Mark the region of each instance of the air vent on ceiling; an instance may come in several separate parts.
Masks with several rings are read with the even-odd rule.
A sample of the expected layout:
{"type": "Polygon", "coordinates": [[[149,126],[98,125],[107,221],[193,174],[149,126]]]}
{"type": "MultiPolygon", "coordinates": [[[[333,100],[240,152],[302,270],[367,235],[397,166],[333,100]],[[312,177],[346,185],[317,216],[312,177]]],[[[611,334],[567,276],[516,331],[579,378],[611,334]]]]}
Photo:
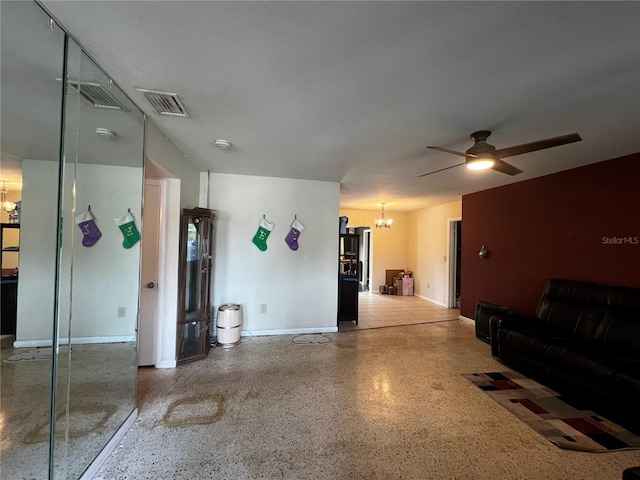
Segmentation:
{"type": "Polygon", "coordinates": [[[69,80],[68,84],[79,91],[80,95],[92,105],[96,108],[113,109],[127,111],[127,108],[108,91],[102,84],[95,82],[88,82],[69,80]]]}
{"type": "Polygon", "coordinates": [[[151,104],[157,113],[161,115],[168,115],[189,118],[190,116],[184,104],[178,95],[174,93],[156,91],[139,88],[137,88],[151,104]]]}

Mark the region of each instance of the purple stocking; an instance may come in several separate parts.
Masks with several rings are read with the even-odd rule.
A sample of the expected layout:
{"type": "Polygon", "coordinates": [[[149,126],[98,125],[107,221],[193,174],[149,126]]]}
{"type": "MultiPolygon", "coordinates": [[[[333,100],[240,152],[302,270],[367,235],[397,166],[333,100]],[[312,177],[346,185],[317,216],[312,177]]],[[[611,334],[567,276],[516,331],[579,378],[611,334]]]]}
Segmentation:
{"type": "Polygon", "coordinates": [[[83,234],[82,245],[86,247],[90,247],[94,245],[102,235],[96,224],[90,211],[90,210],[76,216],[75,220],[83,234]]]}
{"type": "Polygon", "coordinates": [[[298,243],[298,239],[301,233],[305,228],[303,224],[296,219],[294,219],[293,223],[292,221],[290,232],[286,235],[285,241],[290,248],[292,250],[296,251],[299,247],[298,243]]]}

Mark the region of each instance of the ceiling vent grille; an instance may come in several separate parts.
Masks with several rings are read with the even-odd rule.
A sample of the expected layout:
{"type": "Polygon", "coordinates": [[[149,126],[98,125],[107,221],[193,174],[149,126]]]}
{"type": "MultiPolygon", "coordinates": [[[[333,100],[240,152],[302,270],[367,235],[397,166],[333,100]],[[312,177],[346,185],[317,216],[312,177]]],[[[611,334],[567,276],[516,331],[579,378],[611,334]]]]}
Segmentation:
{"type": "Polygon", "coordinates": [[[110,109],[126,111],[128,109],[110,93],[102,84],[95,82],[86,82],[70,80],[69,79],[68,84],[80,92],[78,93],[87,101],[96,108],[110,109]]]}
{"type": "Polygon", "coordinates": [[[181,117],[190,118],[189,114],[186,107],[178,95],[174,93],[156,91],[138,88],[136,89],[141,92],[150,103],[158,114],[181,117]]]}

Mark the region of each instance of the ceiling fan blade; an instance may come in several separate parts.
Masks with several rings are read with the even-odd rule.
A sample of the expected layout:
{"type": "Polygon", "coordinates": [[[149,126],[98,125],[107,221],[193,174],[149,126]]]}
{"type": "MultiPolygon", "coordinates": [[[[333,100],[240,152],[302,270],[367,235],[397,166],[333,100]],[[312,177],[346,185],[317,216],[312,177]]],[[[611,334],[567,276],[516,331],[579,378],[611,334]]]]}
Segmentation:
{"type": "Polygon", "coordinates": [[[496,150],[493,154],[499,158],[505,158],[535,151],[554,147],[583,140],[578,133],[571,134],[560,136],[538,141],[519,145],[496,150]]]}
{"type": "Polygon", "coordinates": [[[448,149],[442,147],[434,146],[428,146],[425,148],[433,149],[447,153],[448,153],[464,157],[467,157],[468,155],[464,153],[448,149]]]}
{"type": "Polygon", "coordinates": [[[521,170],[515,167],[508,163],[497,158],[493,161],[495,162],[491,168],[499,172],[509,175],[513,176],[523,172],[521,170]]]}
{"type": "Polygon", "coordinates": [[[434,171],[420,175],[416,176],[418,177],[422,177],[426,176],[443,171],[453,168],[463,165],[467,164],[465,163],[460,163],[462,164],[458,164],[451,166],[447,167],[434,171]]]}

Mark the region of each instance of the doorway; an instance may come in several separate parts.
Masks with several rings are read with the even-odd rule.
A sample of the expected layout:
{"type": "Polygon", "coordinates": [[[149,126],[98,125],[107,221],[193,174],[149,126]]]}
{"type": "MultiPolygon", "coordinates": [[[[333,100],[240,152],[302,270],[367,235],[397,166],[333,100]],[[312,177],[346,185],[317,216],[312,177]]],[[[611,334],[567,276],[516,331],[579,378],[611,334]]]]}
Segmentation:
{"type": "Polygon", "coordinates": [[[461,271],[462,231],[462,220],[458,218],[449,220],[448,241],[449,250],[448,257],[448,293],[447,308],[460,308],[461,294],[461,271]]]}

